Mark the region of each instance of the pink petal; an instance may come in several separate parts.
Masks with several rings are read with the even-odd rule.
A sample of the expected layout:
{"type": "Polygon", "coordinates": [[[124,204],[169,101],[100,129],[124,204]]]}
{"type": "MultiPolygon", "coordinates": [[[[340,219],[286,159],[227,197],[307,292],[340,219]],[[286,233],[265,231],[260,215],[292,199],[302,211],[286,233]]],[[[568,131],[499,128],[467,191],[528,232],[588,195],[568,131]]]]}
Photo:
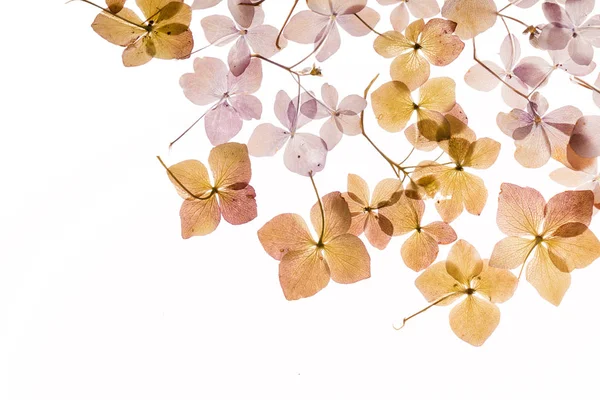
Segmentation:
{"type": "Polygon", "coordinates": [[[250,155],[257,157],[273,156],[282,148],[290,137],[290,133],[269,123],[265,124],[262,124],[256,127],[248,142],[248,150],[250,155]]]}
{"type": "MultiPolygon", "coordinates": [[[[370,33],[371,29],[361,22],[357,16],[353,14],[348,14],[346,15],[338,15],[337,20],[338,24],[347,32],[351,35],[357,37],[366,35],[370,33]]],[[[357,13],[370,27],[374,28],[380,20],[380,15],[374,10],[368,7],[357,13]]]]}
{"type": "Polygon", "coordinates": [[[418,19],[425,18],[430,18],[436,16],[440,11],[439,4],[438,6],[437,0],[419,0],[417,1],[409,1],[406,3],[410,12],[414,17],[418,19]]]}
{"type": "Polygon", "coordinates": [[[585,38],[580,35],[577,35],[570,40],[568,47],[568,51],[571,58],[576,64],[587,66],[592,62],[594,54],[594,50],[592,46],[585,38]]]}
{"type": "Polygon", "coordinates": [[[378,3],[382,5],[389,5],[401,3],[402,4],[404,3],[403,0],[377,0],[378,3]]]}
{"type": "MultiPolygon", "coordinates": [[[[501,92],[503,100],[508,106],[521,109],[526,107],[528,102],[525,98],[516,93],[506,85],[502,84],[501,92]]],[[[517,77],[515,76],[510,77],[505,77],[505,81],[514,88],[527,96],[528,90],[527,86],[517,77]]]]}
{"type": "Polygon", "coordinates": [[[228,17],[219,15],[214,15],[203,18],[200,22],[205,35],[209,43],[214,44],[218,46],[222,46],[231,42],[239,33],[239,31],[232,20],[228,17]]]}
{"type": "Polygon", "coordinates": [[[509,0],[511,3],[521,8],[529,8],[536,4],[539,0],[509,0]]]}
{"type": "Polygon", "coordinates": [[[564,49],[567,45],[571,39],[572,35],[571,29],[561,25],[552,23],[546,25],[543,27],[537,42],[540,48],[548,50],[557,50],[564,49]]]}
{"type": "Polygon", "coordinates": [[[362,133],[362,130],[360,124],[360,115],[341,115],[335,118],[337,126],[344,134],[352,136],[362,133]]]}
{"type": "Polygon", "coordinates": [[[580,65],[576,63],[570,58],[569,54],[568,49],[563,49],[561,50],[554,50],[549,52],[554,64],[559,68],[572,75],[577,76],[584,76],[589,74],[594,71],[596,67],[596,63],[592,61],[589,65],[580,65]]]}
{"type": "Polygon", "coordinates": [[[205,128],[207,136],[213,147],[227,142],[240,132],[243,124],[243,121],[236,111],[231,106],[225,103],[219,105],[214,109],[208,112],[205,118],[205,128]]]}
{"type": "Polygon", "coordinates": [[[226,65],[220,60],[216,58],[204,57],[206,58],[196,58],[194,61],[194,73],[184,74],[180,79],[180,85],[184,91],[185,96],[193,103],[199,105],[205,105],[214,103],[220,100],[227,90],[227,76],[228,74],[226,65]]]}
{"type": "Polygon", "coordinates": [[[532,116],[528,113],[519,109],[515,109],[508,113],[498,113],[496,121],[498,126],[502,131],[504,133],[514,139],[521,139],[527,136],[530,132],[533,126],[534,121],[532,116]]]}
{"type": "Polygon", "coordinates": [[[366,6],[368,0],[330,0],[331,6],[332,4],[333,13],[340,15],[341,14],[353,14],[358,13],[363,10],[366,6]]]}
{"type": "Polygon", "coordinates": [[[528,113],[532,115],[543,116],[548,111],[549,105],[547,100],[540,92],[536,92],[531,96],[529,104],[527,106],[528,113]]]}
{"type": "Polygon", "coordinates": [[[253,187],[247,184],[243,189],[237,190],[225,190],[219,193],[219,205],[224,219],[232,225],[237,225],[244,224],[256,218],[257,214],[256,193],[253,187]]]}
{"type": "Polygon", "coordinates": [[[403,32],[408,25],[410,20],[410,17],[406,6],[404,2],[403,2],[391,11],[390,17],[390,21],[392,25],[393,29],[399,32],[403,32]]]}
{"type": "Polygon", "coordinates": [[[549,22],[561,24],[567,27],[572,27],[573,25],[571,20],[563,8],[559,5],[555,3],[546,2],[542,4],[542,9],[545,15],[549,22]]]}
{"type": "Polygon", "coordinates": [[[311,134],[301,133],[296,133],[290,138],[284,154],[284,163],[289,170],[295,173],[305,176],[319,172],[323,170],[325,166],[327,153],[327,148],[325,142],[317,136],[311,134]]]}
{"type": "Polygon", "coordinates": [[[569,144],[575,153],[581,157],[588,158],[594,158],[600,156],[600,116],[586,116],[579,118],[573,130],[569,144]]]}
{"type": "Polygon", "coordinates": [[[339,143],[344,133],[340,130],[335,122],[335,118],[331,117],[324,123],[320,130],[320,134],[321,138],[325,141],[328,151],[330,151],[339,143]]]}
{"type": "Polygon", "coordinates": [[[362,97],[358,95],[351,95],[346,97],[345,97],[339,105],[338,109],[342,114],[347,115],[355,115],[359,114],[366,109],[367,105],[366,100],[362,97]]]}
{"type": "Polygon", "coordinates": [[[565,4],[565,9],[570,18],[575,26],[581,25],[587,16],[594,10],[595,0],[567,0],[565,4]]]}
{"type": "Polygon", "coordinates": [[[264,24],[265,14],[262,8],[263,7],[253,7],[254,9],[254,14],[251,25],[247,28],[251,29],[259,26],[264,24]]]}
{"type": "MultiPolygon", "coordinates": [[[[270,58],[279,51],[275,44],[278,33],[278,29],[269,25],[263,25],[252,28],[247,32],[246,37],[247,42],[254,52],[259,54],[266,58],[270,58]]],[[[287,47],[287,40],[282,36],[279,43],[282,48],[287,47]]]]}
{"type": "MultiPolygon", "coordinates": [[[[476,90],[487,92],[493,90],[500,83],[499,80],[482,66],[480,64],[476,64],[468,70],[464,77],[465,82],[471,87],[476,90]]],[[[483,63],[495,73],[499,75],[503,73],[503,71],[496,63],[489,61],[483,61],[483,63]]]]}
{"type": "Polygon", "coordinates": [[[600,15],[595,15],[589,19],[576,31],[582,36],[595,47],[600,47],[600,15]]]}
{"type": "Polygon", "coordinates": [[[251,52],[245,37],[240,36],[236,42],[231,48],[228,55],[228,62],[231,73],[236,77],[238,77],[245,72],[246,68],[250,65],[251,59],[251,52]]]}
{"type": "Polygon", "coordinates": [[[243,5],[239,5],[244,3],[248,3],[248,0],[228,0],[228,6],[229,10],[237,24],[242,27],[247,28],[251,26],[255,15],[255,9],[258,7],[243,5]]]}
{"type": "Polygon", "coordinates": [[[252,95],[237,95],[230,98],[229,101],[232,106],[242,119],[246,120],[257,119],[257,120],[261,118],[262,110],[262,105],[259,99],[252,95]]]}
{"type": "Polygon", "coordinates": [[[572,134],[574,127],[577,122],[583,115],[581,111],[577,108],[573,106],[564,106],[549,113],[543,117],[543,123],[550,125],[564,133],[565,135],[569,136],[572,134]]]}
{"type": "Polygon", "coordinates": [[[205,9],[210,8],[220,3],[223,0],[194,0],[191,7],[193,9],[205,9]]]}
{"type": "Polygon", "coordinates": [[[284,31],[285,38],[294,42],[306,44],[311,44],[315,43],[315,38],[320,34],[330,21],[329,17],[318,14],[314,12],[305,10],[298,13],[293,16],[284,31]]]}
{"type": "Polygon", "coordinates": [[[524,139],[516,141],[515,159],[523,166],[529,168],[539,168],[547,163],[551,156],[551,146],[543,130],[538,127],[534,127],[529,135],[527,135],[524,139]]]}
{"type": "Polygon", "coordinates": [[[556,182],[566,187],[575,188],[584,184],[587,183],[594,178],[594,176],[582,171],[575,171],[569,168],[562,167],[554,171],[550,174],[550,178],[556,182]]]}
{"type": "Polygon", "coordinates": [[[500,57],[502,61],[506,71],[511,71],[517,61],[520,57],[521,53],[520,45],[516,36],[511,34],[506,36],[501,45],[500,50],[500,57]]]}
{"type": "Polygon", "coordinates": [[[341,44],[341,40],[337,24],[333,23],[327,27],[323,31],[317,38],[316,44],[323,40],[325,41],[322,45],[320,50],[316,56],[317,61],[323,62],[337,52],[341,44]],[[323,39],[322,34],[328,35],[323,39]]]}
{"type": "Polygon", "coordinates": [[[554,67],[540,57],[530,56],[522,59],[516,66],[512,72],[527,85],[531,87],[536,87],[542,80],[546,80],[541,86],[545,85],[549,73],[554,67]]]}
{"type": "MultiPolygon", "coordinates": [[[[600,93],[596,92],[598,91],[593,91],[592,94],[594,103],[595,103],[597,107],[600,107],[600,93]]],[[[598,77],[595,82],[594,85],[596,88],[600,88],[600,75],[599,73],[598,77]]]]}
{"type": "Polygon", "coordinates": [[[262,81],[262,66],[259,59],[253,58],[248,66],[242,74],[236,77],[232,74],[228,74],[228,91],[230,96],[238,94],[251,94],[255,92],[260,88],[262,81]]]}
{"type": "Polygon", "coordinates": [[[333,110],[337,110],[339,99],[338,93],[336,89],[331,85],[324,83],[321,89],[321,96],[325,104],[333,110]]]}
{"type": "Polygon", "coordinates": [[[333,14],[332,5],[330,1],[328,0],[306,0],[306,1],[308,8],[316,13],[327,16],[329,16],[333,14]]]}

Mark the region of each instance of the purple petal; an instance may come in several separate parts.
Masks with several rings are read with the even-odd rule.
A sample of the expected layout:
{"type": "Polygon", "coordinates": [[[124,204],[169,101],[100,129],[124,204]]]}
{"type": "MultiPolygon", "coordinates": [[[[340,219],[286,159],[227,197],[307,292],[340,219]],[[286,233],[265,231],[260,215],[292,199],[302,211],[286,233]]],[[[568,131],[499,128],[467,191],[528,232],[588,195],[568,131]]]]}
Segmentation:
{"type": "MultiPolygon", "coordinates": [[[[275,44],[278,33],[278,29],[269,25],[263,25],[252,28],[247,32],[246,37],[247,42],[254,52],[259,54],[266,58],[270,58],[279,51],[275,44]]],[[[281,36],[279,44],[283,48],[287,46],[287,39],[281,36]]]]}
{"type": "Polygon", "coordinates": [[[570,40],[568,47],[568,51],[571,58],[574,62],[580,65],[587,66],[592,62],[594,54],[594,50],[591,44],[585,38],[580,35],[577,35],[570,40]]]}
{"type": "Polygon", "coordinates": [[[247,28],[251,26],[254,18],[255,12],[256,7],[252,6],[240,5],[244,3],[248,3],[248,0],[228,0],[228,7],[234,19],[238,25],[242,27],[247,28]]]}
{"type": "Polygon", "coordinates": [[[588,158],[594,158],[600,156],[600,116],[586,116],[579,118],[573,130],[569,144],[575,153],[581,157],[588,158]]]}
{"type": "Polygon", "coordinates": [[[253,58],[248,66],[242,74],[236,77],[232,74],[228,74],[228,89],[229,95],[244,94],[251,94],[255,92],[260,88],[262,81],[262,66],[259,59],[253,58]]]}
{"type": "Polygon", "coordinates": [[[594,10],[595,0],[567,0],[565,4],[565,9],[570,18],[575,26],[581,25],[587,16],[594,10]]]}
{"type": "Polygon", "coordinates": [[[521,60],[514,69],[513,73],[527,85],[531,87],[542,86],[547,83],[548,75],[553,68],[553,66],[543,59],[539,57],[531,56],[533,57],[526,57],[521,60]],[[543,79],[544,83],[540,84],[543,79]]]}
{"type": "Polygon", "coordinates": [[[534,121],[532,116],[528,113],[519,109],[514,109],[509,113],[498,113],[496,121],[498,126],[503,133],[513,138],[522,139],[531,131],[534,121]]]}
{"type": "MultiPolygon", "coordinates": [[[[336,19],[340,27],[353,36],[357,37],[368,35],[371,31],[356,15],[352,14],[340,15],[336,19]]],[[[368,7],[357,13],[369,26],[374,28],[380,20],[379,14],[374,10],[368,7]]]]}
{"type": "Polygon", "coordinates": [[[538,39],[537,43],[540,48],[548,50],[557,50],[564,49],[568,44],[571,39],[572,35],[572,31],[567,27],[552,23],[544,26],[538,39]]]}
{"type": "MultiPolygon", "coordinates": [[[[474,89],[487,92],[492,90],[498,86],[499,80],[483,67],[479,64],[476,64],[468,70],[464,77],[465,82],[474,89]]],[[[503,73],[503,70],[496,64],[490,61],[483,61],[483,63],[495,73],[499,75],[503,73]]]]}
{"type": "Polygon", "coordinates": [[[262,124],[256,127],[248,142],[248,150],[250,155],[257,157],[273,156],[282,148],[290,137],[290,133],[269,123],[265,124],[262,124]]]}
{"type": "Polygon", "coordinates": [[[340,15],[341,14],[353,14],[358,13],[364,9],[367,3],[367,0],[330,0],[330,4],[332,5],[332,11],[336,14],[340,15]]]}
{"type": "Polygon", "coordinates": [[[557,129],[567,136],[571,136],[575,125],[579,119],[583,116],[583,113],[577,108],[573,106],[564,106],[549,113],[543,117],[543,122],[557,129]]]}
{"type": "Polygon", "coordinates": [[[362,97],[358,95],[349,95],[343,99],[338,108],[341,113],[345,115],[355,115],[359,114],[364,111],[367,106],[366,100],[362,97]]]}
{"type": "Polygon", "coordinates": [[[327,27],[326,27],[320,35],[316,39],[315,45],[317,45],[324,40],[324,42],[321,47],[321,48],[316,57],[317,61],[323,62],[337,52],[341,44],[341,40],[338,28],[336,23],[332,23],[327,27]],[[321,36],[326,34],[326,37],[321,36]]]}
{"type": "Polygon", "coordinates": [[[515,35],[510,34],[506,36],[501,45],[500,50],[500,57],[502,61],[506,71],[511,71],[519,58],[521,54],[521,50],[519,42],[515,35]]]}
{"type": "Polygon", "coordinates": [[[229,101],[231,105],[243,120],[261,119],[262,111],[262,105],[259,99],[252,95],[237,95],[230,98],[229,101]]]}
{"type": "Polygon", "coordinates": [[[228,62],[231,73],[236,77],[238,77],[245,72],[251,61],[251,54],[250,49],[246,40],[244,36],[241,36],[231,48],[228,55],[228,62]]]}
{"type": "Polygon", "coordinates": [[[323,170],[325,166],[327,153],[327,148],[325,142],[317,136],[311,134],[301,133],[296,133],[290,139],[286,147],[284,155],[284,163],[289,170],[295,173],[305,176],[319,172],[323,170]]]}
{"type": "Polygon", "coordinates": [[[572,27],[573,25],[571,20],[563,8],[559,5],[555,3],[546,2],[542,4],[542,9],[545,15],[549,22],[554,23],[561,24],[566,27],[572,27]]]}
{"type": "Polygon", "coordinates": [[[326,144],[328,151],[331,151],[339,142],[343,136],[343,132],[339,128],[335,122],[335,118],[331,117],[324,123],[320,130],[320,135],[326,144]]]}
{"type": "Polygon", "coordinates": [[[338,107],[339,97],[338,93],[334,86],[333,86],[326,83],[322,85],[321,92],[321,96],[325,104],[333,110],[337,110],[338,107]]]}
{"type": "Polygon", "coordinates": [[[227,142],[240,132],[243,124],[243,121],[236,111],[231,106],[226,103],[222,103],[212,110],[208,112],[205,118],[205,128],[207,136],[212,145],[216,146],[227,142]]]}
{"type": "Polygon", "coordinates": [[[203,18],[200,22],[205,35],[209,43],[219,46],[223,46],[231,42],[239,35],[239,31],[232,20],[228,17],[219,15],[214,15],[203,18]]]}
{"type": "Polygon", "coordinates": [[[284,31],[284,35],[287,39],[297,43],[310,44],[315,43],[315,38],[320,34],[330,21],[329,17],[318,14],[314,12],[305,10],[298,13],[293,16],[284,31]]]}
{"type": "Polygon", "coordinates": [[[531,96],[529,104],[527,106],[528,113],[532,115],[536,115],[541,117],[545,115],[549,107],[549,104],[546,98],[539,92],[536,92],[531,96]]]}
{"type": "Polygon", "coordinates": [[[205,105],[214,103],[220,100],[227,90],[227,67],[221,60],[214,58],[207,57],[203,58],[196,58],[194,61],[194,73],[184,74],[180,80],[180,85],[184,91],[185,96],[193,103],[199,105],[205,105]]]}

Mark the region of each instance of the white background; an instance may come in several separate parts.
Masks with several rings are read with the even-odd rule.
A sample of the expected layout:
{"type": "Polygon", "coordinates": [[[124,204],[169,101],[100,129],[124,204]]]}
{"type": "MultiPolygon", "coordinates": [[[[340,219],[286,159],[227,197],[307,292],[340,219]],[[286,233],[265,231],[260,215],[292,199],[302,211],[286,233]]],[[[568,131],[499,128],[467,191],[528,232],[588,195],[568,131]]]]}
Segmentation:
{"type": "MultiPolygon", "coordinates": [[[[0,400],[174,399],[411,399],[600,398],[597,363],[600,356],[598,309],[599,262],[573,274],[573,284],[558,309],[541,299],[524,278],[514,298],[502,306],[502,323],[484,346],[477,349],[459,340],[448,327],[448,307],[435,308],[413,320],[399,333],[391,325],[427,304],[413,284],[417,275],[402,264],[399,249],[403,239],[395,238],[383,253],[371,248],[373,278],[350,286],[331,284],[313,298],[286,302],[278,283],[278,264],[263,251],[255,232],[278,213],[295,212],[306,217],[315,199],[308,179],[291,174],[284,168],[281,156],[253,160],[253,184],[258,194],[259,218],[244,226],[233,227],[223,222],[212,236],[181,240],[178,213],[181,201],[154,156],[161,154],[169,164],[188,158],[206,160],[210,147],[201,125],[168,152],[167,145],[205,110],[186,101],[177,82],[181,74],[192,71],[192,60],[153,63],[128,70],[121,65],[121,49],[100,39],[89,26],[97,12],[86,4],[45,1],[4,3],[0,92],[2,97],[1,140],[0,255],[0,400]]],[[[483,257],[489,257],[494,244],[503,237],[494,223],[500,182],[534,186],[548,198],[563,189],[547,178],[556,162],[538,170],[524,170],[513,158],[514,144],[495,125],[496,113],[509,110],[501,101],[499,91],[479,93],[464,85],[463,74],[472,64],[470,43],[459,59],[447,69],[432,68],[432,76],[452,76],[458,83],[457,100],[465,109],[477,134],[494,138],[504,145],[497,165],[481,173],[491,194],[481,217],[463,214],[453,225],[459,236],[476,246],[483,257]]],[[[361,92],[376,73],[383,73],[377,86],[388,79],[388,63],[372,50],[373,35],[357,39],[342,33],[342,50],[323,65],[325,78],[306,78],[305,84],[316,91],[324,81],[337,86],[341,96],[361,92]]],[[[360,136],[346,137],[328,158],[326,170],[315,178],[322,193],[345,189],[347,172],[358,173],[372,184],[391,175],[389,167],[360,136]]],[[[571,103],[589,114],[596,113],[589,91],[574,86],[560,70],[545,91],[552,109],[571,103]]],[[[264,105],[263,122],[275,122],[271,106],[279,88],[294,92],[294,81],[284,72],[265,64],[265,79],[259,95],[264,105]]],[[[374,140],[398,160],[410,149],[402,136],[379,130],[368,113],[368,128],[374,140]]],[[[495,60],[505,32],[501,22],[479,39],[480,57],[495,60]]],[[[267,22],[279,27],[292,1],[266,1],[267,22]]],[[[222,5],[212,10],[195,12],[192,26],[198,47],[205,44],[199,21],[204,15],[227,12],[222,5]]],[[[289,64],[310,52],[310,46],[293,45],[275,59],[289,64]]],[[[507,13],[536,24],[544,21],[538,5],[534,13],[510,8],[507,13]]],[[[370,1],[383,14],[379,30],[388,30],[390,10],[370,1]]],[[[246,142],[257,122],[253,121],[234,140],[246,142]]],[[[203,55],[225,57],[226,49],[207,49],[203,55]]],[[[510,23],[513,32],[519,34],[523,27],[510,23]]],[[[429,209],[426,222],[436,215],[429,209]]],[[[308,126],[317,133],[318,123],[308,126]]]]}

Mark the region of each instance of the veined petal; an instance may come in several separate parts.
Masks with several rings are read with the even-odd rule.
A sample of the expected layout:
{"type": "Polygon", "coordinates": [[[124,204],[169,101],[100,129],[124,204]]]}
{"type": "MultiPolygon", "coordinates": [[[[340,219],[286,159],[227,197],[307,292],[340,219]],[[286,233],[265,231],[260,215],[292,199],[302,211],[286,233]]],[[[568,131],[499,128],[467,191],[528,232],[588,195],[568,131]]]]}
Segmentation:
{"type": "Polygon", "coordinates": [[[534,254],[534,258],[528,263],[526,273],[527,281],[531,283],[538,292],[540,296],[554,305],[558,307],[570,285],[571,277],[569,273],[562,272],[554,265],[549,256],[548,251],[544,246],[537,246],[534,254]]]}
{"type": "Polygon", "coordinates": [[[340,192],[332,192],[322,197],[322,203],[324,211],[325,229],[322,229],[323,216],[322,216],[319,204],[317,203],[312,207],[310,215],[312,224],[316,232],[320,234],[323,230],[322,242],[326,243],[336,237],[347,233],[351,224],[351,215],[347,204],[340,192]]]}
{"type": "Polygon", "coordinates": [[[449,318],[451,327],[454,333],[462,340],[474,346],[481,346],[489,337],[494,331],[500,322],[500,311],[496,305],[486,300],[481,299],[470,294],[467,298],[457,305],[451,310],[449,318]]]}
{"type": "Polygon", "coordinates": [[[296,300],[312,296],[324,288],[329,283],[330,277],[329,270],[323,258],[315,246],[308,246],[297,250],[293,250],[286,253],[281,260],[279,267],[279,280],[285,296],[287,300],[296,300]]]}
{"type": "Polygon", "coordinates": [[[461,239],[456,242],[451,248],[446,261],[446,267],[447,271],[456,281],[461,283],[468,287],[470,285],[470,281],[481,273],[483,268],[483,262],[477,250],[469,243],[461,239]]]}
{"type": "Polygon", "coordinates": [[[497,224],[501,231],[509,236],[520,236],[537,235],[544,219],[546,202],[542,196],[537,190],[526,187],[525,188],[515,185],[507,183],[502,183],[498,203],[497,224]]]}
{"type": "Polygon", "coordinates": [[[269,255],[277,260],[281,260],[288,252],[307,248],[312,246],[314,242],[312,238],[307,225],[302,217],[296,214],[282,214],[275,217],[265,224],[258,232],[258,237],[264,249],[269,255]]]}
{"type": "Polygon", "coordinates": [[[405,127],[415,109],[409,89],[403,82],[393,81],[384,84],[372,93],[371,97],[373,110],[380,126],[384,129],[390,132],[395,132],[399,131],[405,127]]]}
{"type": "Polygon", "coordinates": [[[212,195],[208,200],[185,200],[182,205],[180,210],[181,226],[181,233],[183,238],[186,239],[196,236],[203,236],[212,233],[219,225],[221,214],[216,196],[212,195]]]}
{"type": "Polygon", "coordinates": [[[562,226],[555,232],[553,237],[544,241],[548,246],[549,256],[555,266],[562,272],[570,272],[577,268],[583,268],[588,266],[600,256],[600,243],[592,231],[588,229],[586,225],[579,223],[570,223],[562,226]]]}
{"type": "Polygon", "coordinates": [[[352,234],[344,234],[334,238],[326,243],[323,252],[333,280],[338,283],[347,284],[354,283],[370,277],[370,257],[366,248],[361,240],[352,234]]]}
{"type": "Polygon", "coordinates": [[[536,245],[536,241],[532,239],[512,236],[509,236],[496,243],[489,261],[490,266],[494,268],[505,269],[512,269],[522,265],[531,254],[531,252],[536,245]]]}

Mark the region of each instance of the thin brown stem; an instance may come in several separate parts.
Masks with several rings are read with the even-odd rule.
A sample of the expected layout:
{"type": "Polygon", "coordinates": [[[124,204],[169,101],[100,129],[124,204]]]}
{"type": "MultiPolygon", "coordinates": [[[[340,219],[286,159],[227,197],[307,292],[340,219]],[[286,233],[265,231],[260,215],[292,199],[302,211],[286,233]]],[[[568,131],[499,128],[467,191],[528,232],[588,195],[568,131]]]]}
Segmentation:
{"type": "Polygon", "coordinates": [[[300,0],[295,0],[293,5],[290,11],[287,16],[285,21],[283,25],[279,31],[276,40],[276,46],[280,51],[282,48],[280,45],[280,40],[284,30],[292,16],[293,13],[299,1],[300,0]]]}
{"type": "Polygon", "coordinates": [[[297,76],[299,76],[299,74],[291,69],[294,67],[287,67],[279,63],[269,59],[259,54],[252,54],[251,57],[257,58],[271,64],[287,71],[297,76]]]}
{"type": "Polygon", "coordinates": [[[319,41],[311,53],[310,53],[305,57],[290,67],[290,68],[294,68],[296,67],[318,52],[327,39],[335,23],[336,22],[329,22],[328,26],[326,27],[326,31],[323,35],[323,36],[319,41]]]}
{"type": "Polygon", "coordinates": [[[498,9],[498,13],[500,13],[513,5],[512,1],[511,3],[510,1],[509,4],[508,4],[499,10],[498,9]]]}
{"type": "Polygon", "coordinates": [[[487,71],[495,77],[514,92],[520,96],[527,100],[529,100],[528,96],[512,86],[503,79],[496,73],[492,70],[484,63],[478,59],[477,54],[476,47],[475,38],[472,39],[473,45],[473,57],[475,61],[487,71]]]}
{"type": "Polygon", "coordinates": [[[364,24],[367,28],[379,36],[383,36],[383,34],[382,34],[376,30],[371,26],[362,18],[356,13],[355,12],[354,16],[359,19],[360,22],[364,24]]]}
{"type": "Polygon", "coordinates": [[[540,81],[533,89],[531,89],[529,94],[528,97],[529,98],[533,95],[540,86],[543,85],[550,76],[556,69],[556,67],[553,67],[540,81]]]}
{"type": "Polygon", "coordinates": [[[524,270],[528,259],[532,253],[535,248],[539,245],[540,245],[540,242],[537,242],[528,252],[521,266],[521,268],[518,275],[518,279],[519,281],[524,270]]]}
{"type": "Polygon", "coordinates": [[[313,188],[317,197],[320,209],[322,226],[319,238],[319,244],[322,244],[323,236],[324,238],[325,226],[325,216],[323,204],[320,196],[315,182],[314,179],[312,171],[309,174],[313,188]]]}
{"type": "Polygon", "coordinates": [[[593,85],[587,82],[580,78],[575,76],[571,76],[571,80],[572,80],[579,85],[585,88],[593,91],[600,94],[600,89],[597,88],[593,85]]]}
{"type": "Polygon", "coordinates": [[[506,18],[516,22],[528,28],[531,26],[527,24],[520,20],[513,17],[507,15],[501,14],[498,11],[498,16],[500,16],[502,18],[506,18]]]}
{"type": "Polygon", "coordinates": [[[214,106],[210,108],[206,111],[193,123],[180,135],[173,141],[169,144],[169,149],[182,138],[198,123],[206,116],[206,114],[220,104],[221,104],[222,100],[221,100],[214,106]]]}
{"type": "MultiPolygon", "coordinates": [[[[121,20],[133,26],[137,27],[146,31],[148,31],[148,27],[143,25],[138,24],[128,20],[114,13],[113,13],[108,9],[106,9],[88,0],[78,0],[93,6],[116,18],[121,20]]],[[[73,1],[75,0],[71,0],[69,2],[73,1]]]]}
{"type": "Polygon", "coordinates": [[[158,160],[169,175],[184,191],[192,197],[198,200],[206,200],[210,199],[213,195],[214,194],[211,190],[207,197],[202,197],[197,195],[193,193],[182,184],[179,180],[171,171],[166,165],[163,161],[160,156],[156,156],[158,160]]]}
{"type": "Polygon", "coordinates": [[[456,292],[452,292],[441,297],[430,304],[426,307],[415,313],[403,319],[403,324],[399,327],[394,326],[392,327],[396,330],[400,330],[405,326],[406,322],[415,317],[423,313],[429,309],[447,299],[452,296],[454,296],[460,294],[456,292]]]}

